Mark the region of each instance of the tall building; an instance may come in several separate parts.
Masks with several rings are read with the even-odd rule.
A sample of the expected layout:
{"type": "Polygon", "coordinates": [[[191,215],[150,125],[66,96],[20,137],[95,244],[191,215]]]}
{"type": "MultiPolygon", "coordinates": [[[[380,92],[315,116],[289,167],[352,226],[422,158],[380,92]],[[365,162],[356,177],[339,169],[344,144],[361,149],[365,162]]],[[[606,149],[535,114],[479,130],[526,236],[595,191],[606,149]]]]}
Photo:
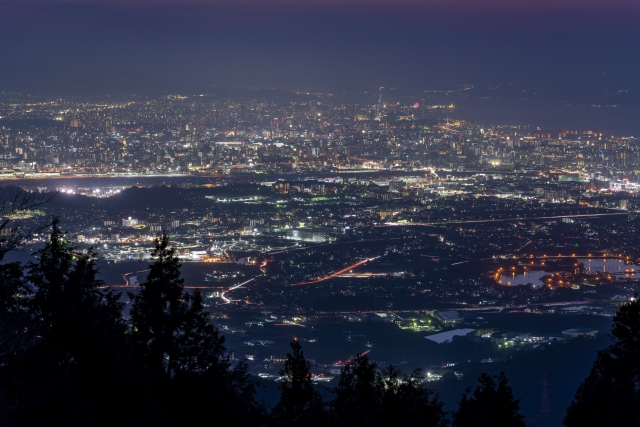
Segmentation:
{"type": "Polygon", "coordinates": [[[376,109],[376,120],[380,120],[382,116],[382,105],[383,107],[382,100],[382,91],[383,87],[380,87],[380,92],[378,101],[376,109]]]}

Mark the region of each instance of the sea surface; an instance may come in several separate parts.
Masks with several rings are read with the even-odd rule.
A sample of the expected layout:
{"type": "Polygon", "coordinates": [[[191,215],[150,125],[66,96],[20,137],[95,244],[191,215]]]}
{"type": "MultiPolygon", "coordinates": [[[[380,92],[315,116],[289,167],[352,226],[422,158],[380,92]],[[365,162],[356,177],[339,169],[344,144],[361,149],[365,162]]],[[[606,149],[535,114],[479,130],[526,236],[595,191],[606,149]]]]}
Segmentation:
{"type": "Polygon", "coordinates": [[[450,112],[433,112],[433,117],[469,120],[481,126],[504,124],[509,125],[527,125],[544,129],[587,129],[601,132],[607,136],[625,137],[632,136],[640,137],[640,108],[634,107],[591,106],[574,104],[565,101],[513,99],[450,98],[450,102],[454,103],[459,108],[450,112]]]}

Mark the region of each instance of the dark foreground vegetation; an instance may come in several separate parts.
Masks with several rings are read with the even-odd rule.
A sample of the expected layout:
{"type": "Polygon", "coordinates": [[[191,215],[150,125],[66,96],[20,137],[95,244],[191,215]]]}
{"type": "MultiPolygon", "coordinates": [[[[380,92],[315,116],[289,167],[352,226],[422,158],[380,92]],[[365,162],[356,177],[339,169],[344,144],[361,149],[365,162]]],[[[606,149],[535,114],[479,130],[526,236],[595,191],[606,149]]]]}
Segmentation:
{"type": "MultiPolygon", "coordinates": [[[[463,395],[456,410],[447,418],[437,393],[421,385],[421,372],[403,373],[393,366],[380,370],[366,355],[358,355],[344,366],[328,401],[314,388],[309,365],[298,342],[294,340],[281,372],[280,400],[271,411],[256,396],[257,381],[248,374],[245,362],[232,362],[223,337],[206,316],[200,292],[185,293],[179,264],[166,235],[157,239],[149,275],[136,294],[130,294],[129,320],[122,316],[126,305],[121,296],[98,281],[93,252],[79,253],[66,242],[55,220],[49,241],[31,264],[0,264],[0,426],[75,426],[130,425],[187,426],[212,424],[224,420],[233,426],[382,426],[405,425],[436,426],[525,426],[524,420],[504,374],[498,376],[480,375],[479,386],[463,395]]],[[[636,300],[623,305],[614,320],[612,346],[600,352],[590,375],[580,387],[566,417],[567,426],[637,426],[640,398],[640,343],[640,302],[636,300]]]]}

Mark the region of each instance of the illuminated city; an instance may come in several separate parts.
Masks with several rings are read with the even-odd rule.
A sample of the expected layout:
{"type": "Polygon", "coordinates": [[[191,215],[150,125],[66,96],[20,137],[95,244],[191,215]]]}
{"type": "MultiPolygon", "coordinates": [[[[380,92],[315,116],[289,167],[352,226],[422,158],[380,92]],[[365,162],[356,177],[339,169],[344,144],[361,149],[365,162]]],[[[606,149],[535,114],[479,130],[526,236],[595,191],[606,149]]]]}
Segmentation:
{"type": "Polygon", "coordinates": [[[563,4],[459,1],[302,2],[281,0],[128,2],[33,0],[32,9],[16,1],[0,3],[0,426],[136,425],[189,426],[210,420],[241,426],[512,426],[516,427],[634,426],[639,425],[640,255],[640,102],[637,5],[625,0],[563,4]]]}

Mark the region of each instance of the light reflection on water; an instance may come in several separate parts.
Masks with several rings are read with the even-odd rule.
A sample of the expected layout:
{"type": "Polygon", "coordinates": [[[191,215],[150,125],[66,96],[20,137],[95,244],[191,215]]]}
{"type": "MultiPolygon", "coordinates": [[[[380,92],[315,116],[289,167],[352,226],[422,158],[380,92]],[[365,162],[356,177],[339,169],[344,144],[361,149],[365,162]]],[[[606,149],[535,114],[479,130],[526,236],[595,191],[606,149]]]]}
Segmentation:
{"type": "MultiPolygon", "coordinates": [[[[640,271],[640,266],[636,266],[632,264],[625,264],[624,260],[616,259],[589,259],[581,258],[576,261],[583,262],[586,272],[591,273],[599,272],[608,273],[624,273],[626,269],[631,269],[640,271]]],[[[541,278],[551,273],[541,270],[535,270],[517,274],[513,273],[505,273],[500,276],[500,283],[504,285],[517,286],[531,284],[535,287],[542,286],[541,278]]],[[[636,272],[630,274],[615,275],[616,277],[625,278],[640,278],[640,273],[636,272]]]]}

